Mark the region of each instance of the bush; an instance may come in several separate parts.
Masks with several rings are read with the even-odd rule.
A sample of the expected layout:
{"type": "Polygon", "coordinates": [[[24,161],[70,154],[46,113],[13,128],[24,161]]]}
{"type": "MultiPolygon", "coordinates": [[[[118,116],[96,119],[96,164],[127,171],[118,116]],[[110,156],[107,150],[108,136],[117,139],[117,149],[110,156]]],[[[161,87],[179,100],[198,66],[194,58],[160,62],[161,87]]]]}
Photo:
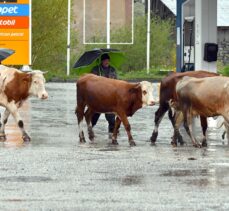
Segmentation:
{"type": "Polygon", "coordinates": [[[222,69],[218,71],[219,73],[225,76],[229,76],[229,65],[227,66],[226,66],[222,69]]]}

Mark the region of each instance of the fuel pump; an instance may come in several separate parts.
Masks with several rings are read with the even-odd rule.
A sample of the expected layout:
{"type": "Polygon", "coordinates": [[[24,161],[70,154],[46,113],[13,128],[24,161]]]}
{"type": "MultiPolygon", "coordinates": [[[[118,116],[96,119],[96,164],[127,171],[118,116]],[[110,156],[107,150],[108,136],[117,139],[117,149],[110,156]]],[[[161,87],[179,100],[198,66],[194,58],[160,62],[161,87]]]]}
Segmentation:
{"type": "Polygon", "coordinates": [[[194,70],[194,62],[195,64],[194,57],[194,20],[194,16],[184,17],[183,34],[183,67],[181,71],[183,72],[187,71],[191,71],[194,70]]]}

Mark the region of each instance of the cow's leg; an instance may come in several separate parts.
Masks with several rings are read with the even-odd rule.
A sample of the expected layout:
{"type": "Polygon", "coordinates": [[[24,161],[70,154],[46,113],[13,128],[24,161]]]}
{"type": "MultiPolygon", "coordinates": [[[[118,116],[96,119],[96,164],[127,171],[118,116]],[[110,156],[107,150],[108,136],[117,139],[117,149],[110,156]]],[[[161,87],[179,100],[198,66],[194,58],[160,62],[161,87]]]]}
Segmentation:
{"type": "Polygon", "coordinates": [[[20,129],[22,133],[22,137],[25,142],[27,142],[31,140],[29,136],[26,132],[24,128],[24,124],[22,119],[18,111],[19,105],[16,105],[16,104],[12,102],[8,104],[6,108],[12,115],[14,118],[20,129]]]}
{"type": "Polygon", "coordinates": [[[223,123],[225,127],[225,132],[227,136],[228,144],[229,147],[229,117],[226,113],[226,116],[225,114],[223,115],[224,119],[224,123],[223,123]]]}
{"type": "Polygon", "coordinates": [[[10,113],[6,108],[3,114],[3,116],[1,120],[0,136],[0,140],[3,141],[7,140],[6,139],[5,132],[5,126],[8,120],[8,118],[10,114],[10,113]]]}
{"type": "Polygon", "coordinates": [[[114,130],[115,124],[115,114],[111,113],[107,113],[106,112],[105,117],[108,122],[108,129],[109,137],[111,133],[112,135],[114,130]]]}
{"type": "Polygon", "coordinates": [[[117,139],[118,130],[119,130],[121,123],[121,119],[117,116],[115,120],[115,126],[113,131],[112,140],[112,144],[117,145],[118,144],[117,139]]]}
{"type": "Polygon", "coordinates": [[[175,119],[176,111],[174,108],[174,112],[173,112],[171,107],[169,107],[168,111],[168,115],[169,119],[174,127],[175,124],[175,119]]]}
{"type": "Polygon", "coordinates": [[[226,122],[224,123],[225,127],[225,131],[227,136],[228,144],[229,147],[229,122],[226,122]]]}
{"type": "Polygon", "coordinates": [[[85,118],[87,125],[88,130],[88,134],[90,141],[94,141],[94,136],[95,138],[94,133],[92,127],[92,122],[91,120],[94,113],[91,109],[88,108],[86,112],[85,113],[85,118]]]}
{"type": "Polygon", "coordinates": [[[123,124],[127,133],[128,137],[128,139],[130,146],[136,146],[136,145],[133,139],[131,132],[131,127],[127,118],[126,114],[124,114],[124,113],[120,115],[118,112],[118,116],[120,117],[123,124]]]}
{"type": "MultiPolygon", "coordinates": [[[[172,113],[172,109],[170,107],[168,111],[168,116],[173,126],[174,130],[174,136],[176,133],[176,139],[178,139],[178,143],[179,141],[180,145],[184,145],[183,137],[181,135],[179,130],[181,123],[182,120],[183,122],[183,116],[182,112],[178,111],[175,110],[173,115],[172,113]],[[176,126],[176,123],[178,120],[179,126],[176,126]],[[177,118],[179,119],[176,119],[177,118]]],[[[172,137],[173,142],[174,141],[174,137],[172,137]]],[[[176,140],[175,142],[177,142],[176,140]]]]}
{"type": "Polygon", "coordinates": [[[93,128],[97,123],[97,121],[98,121],[101,114],[99,113],[95,113],[92,115],[91,122],[93,128]]]}
{"type": "Polygon", "coordinates": [[[226,131],[226,129],[225,129],[222,135],[222,139],[225,139],[226,131]]]}
{"type": "Polygon", "coordinates": [[[86,141],[84,136],[83,127],[83,123],[84,111],[85,105],[79,105],[81,106],[77,106],[75,110],[75,114],[76,114],[78,122],[79,136],[80,143],[85,143],[86,141]]]}
{"type": "Polygon", "coordinates": [[[187,111],[183,113],[184,117],[184,126],[185,128],[187,133],[191,139],[192,142],[194,147],[200,147],[202,146],[198,143],[193,135],[192,128],[192,114],[191,116],[190,112],[187,112],[187,111]]]}
{"type": "Polygon", "coordinates": [[[160,104],[159,108],[158,109],[155,113],[154,124],[155,124],[154,129],[152,135],[150,139],[151,140],[151,144],[155,144],[158,134],[158,131],[159,125],[164,115],[167,111],[169,108],[169,104],[167,103],[163,103],[165,104],[160,104]]]}
{"type": "MultiPolygon", "coordinates": [[[[175,115],[174,118],[174,134],[172,138],[171,144],[175,147],[177,146],[177,138],[179,141],[179,138],[177,137],[181,136],[179,130],[180,127],[182,122],[183,122],[184,118],[183,117],[183,113],[178,111],[173,115],[175,115]]],[[[183,142],[183,139],[182,140],[183,142]]]]}
{"type": "Polygon", "coordinates": [[[202,147],[207,147],[207,144],[206,133],[208,125],[207,124],[207,118],[202,116],[200,116],[201,125],[202,129],[203,136],[202,143],[202,147]]]}

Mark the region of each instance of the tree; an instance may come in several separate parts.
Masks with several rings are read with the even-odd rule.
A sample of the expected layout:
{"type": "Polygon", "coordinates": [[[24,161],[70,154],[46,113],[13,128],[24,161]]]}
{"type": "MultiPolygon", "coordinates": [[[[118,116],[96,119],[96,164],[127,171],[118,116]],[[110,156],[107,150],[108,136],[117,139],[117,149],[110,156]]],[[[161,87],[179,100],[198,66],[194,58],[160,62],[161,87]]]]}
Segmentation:
{"type": "Polygon", "coordinates": [[[67,20],[67,0],[43,0],[41,1],[33,1],[32,4],[32,59],[33,69],[37,68],[42,69],[57,71],[65,71],[66,62],[66,58],[67,20]]]}
{"type": "MultiPolygon", "coordinates": [[[[176,48],[175,47],[175,41],[172,36],[174,32],[175,27],[173,22],[169,20],[162,20],[158,17],[153,16],[151,20],[151,38],[150,61],[151,67],[152,69],[156,67],[167,68],[175,67],[175,62],[174,57],[176,48]]],[[[125,72],[130,71],[137,70],[141,70],[146,68],[146,37],[147,25],[145,16],[139,16],[135,17],[134,28],[134,45],[124,45],[112,46],[112,48],[117,48],[125,53],[127,59],[121,70],[125,72]]],[[[131,32],[128,27],[126,28],[124,27],[117,30],[111,34],[111,40],[115,40],[117,42],[130,42],[131,32]]],[[[106,47],[103,45],[92,45],[87,47],[88,50],[97,47],[106,47]]]]}

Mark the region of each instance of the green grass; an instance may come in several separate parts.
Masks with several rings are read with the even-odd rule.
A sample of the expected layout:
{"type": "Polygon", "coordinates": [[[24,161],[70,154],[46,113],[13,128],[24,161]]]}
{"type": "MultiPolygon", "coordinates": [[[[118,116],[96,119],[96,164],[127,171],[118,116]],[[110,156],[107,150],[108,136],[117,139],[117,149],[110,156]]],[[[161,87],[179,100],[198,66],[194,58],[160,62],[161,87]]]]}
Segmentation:
{"type": "Polygon", "coordinates": [[[141,80],[146,79],[156,80],[160,80],[165,77],[168,73],[170,71],[166,71],[154,70],[156,69],[152,70],[152,68],[147,75],[147,70],[132,71],[128,72],[118,72],[118,78],[124,80],[132,80],[137,79],[141,80]]]}
{"type": "Polygon", "coordinates": [[[226,66],[220,70],[218,72],[223,75],[225,76],[229,76],[229,65],[226,66]]]}
{"type": "MultiPolygon", "coordinates": [[[[122,72],[120,71],[116,74],[118,74],[118,79],[123,80],[142,80],[146,79],[155,80],[160,80],[165,77],[168,73],[170,71],[162,71],[154,69],[149,70],[149,74],[148,75],[146,70],[133,71],[127,72],[122,72]]],[[[45,76],[46,80],[50,82],[53,81],[61,81],[65,82],[70,81],[74,81],[78,78],[80,77],[75,69],[74,68],[71,72],[70,76],[67,76],[66,73],[60,72],[48,72],[45,76]]]]}
{"type": "Polygon", "coordinates": [[[46,74],[45,75],[46,81],[49,82],[61,81],[60,82],[74,81],[79,77],[76,73],[76,71],[71,71],[71,73],[68,77],[65,71],[65,73],[63,72],[53,72],[51,71],[46,74]]]}

